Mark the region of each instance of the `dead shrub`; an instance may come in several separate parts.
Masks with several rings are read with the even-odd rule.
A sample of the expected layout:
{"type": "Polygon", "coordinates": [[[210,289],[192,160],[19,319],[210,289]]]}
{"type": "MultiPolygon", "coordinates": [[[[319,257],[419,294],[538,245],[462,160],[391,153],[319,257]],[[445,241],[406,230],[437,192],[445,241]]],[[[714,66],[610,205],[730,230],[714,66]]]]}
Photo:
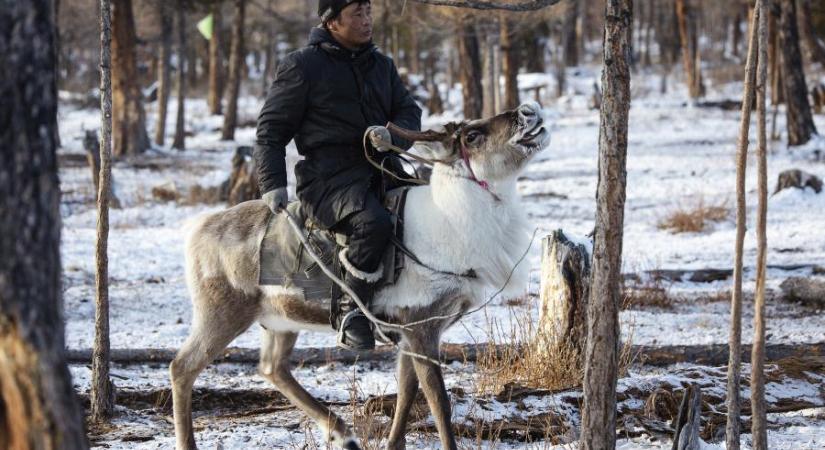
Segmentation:
{"type": "Polygon", "coordinates": [[[691,232],[698,233],[706,230],[709,225],[727,220],[730,214],[730,210],[726,203],[722,203],[717,205],[706,205],[703,199],[699,199],[696,204],[691,207],[679,207],[670,212],[667,216],[659,221],[658,228],[664,230],[669,230],[673,233],[680,233],[691,232]]]}
{"type": "Polygon", "coordinates": [[[636,277],[629,279],[625,279],[622,286],[622,309],[643,308],[648,308],[652,307],[657,308],[668,309],[673,308],[673,300],[669,294],[664,278],[652,276],[646,277],[636,277]]]}

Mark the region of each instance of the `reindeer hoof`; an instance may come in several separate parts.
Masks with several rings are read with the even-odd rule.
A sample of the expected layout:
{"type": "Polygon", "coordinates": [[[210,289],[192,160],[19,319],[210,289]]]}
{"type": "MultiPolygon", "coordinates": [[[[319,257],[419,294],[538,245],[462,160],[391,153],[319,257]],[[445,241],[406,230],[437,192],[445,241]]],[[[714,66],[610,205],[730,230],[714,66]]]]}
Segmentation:
{"type": "Polygon", "coordinates": [[[361,450],[361,448],[354,440],[350,440],[344,445],[344,449],[347,450],[361,450]]]}

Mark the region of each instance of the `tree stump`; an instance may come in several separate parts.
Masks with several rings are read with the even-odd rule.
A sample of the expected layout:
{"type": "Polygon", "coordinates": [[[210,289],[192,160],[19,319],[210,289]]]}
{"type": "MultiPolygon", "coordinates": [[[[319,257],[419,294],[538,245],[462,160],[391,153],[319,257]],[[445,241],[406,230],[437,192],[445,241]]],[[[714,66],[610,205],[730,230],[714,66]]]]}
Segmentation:
{"type": "Polygon", "coordinates": [[[779,175],[773,195],[786,188],[796,188],[804,190],[807,186],[814,190],[817,194],[822,191],[823,183],[821,179],[816,176],[798,169],[792,169],[781,172],[779,175]]]}
{"type": "Polygon", "coordinates": [[[260,198],[256,169],[254,161],[252,158],[252,147],[246,146],[238,146],[232,160],[232,170],[227,185],[227,201],[229,206],[233,206],[246,201],[260,198]]]}
{"type": "Polygon", "coordinates": [[[701,428],[701,412],[702,404],[701,389],[697,386],[692,385],[688,387],[683,396],[679,410],[679,414],[676,422],[672,450],[700,450],[703,446],[700,436],[701,428]]]}
{"type": "Polygon", "coordinates": [[[540,293],[540,313],[538,333],[552,346],[564,345],[574,349],[581,358],[586,340],[586,315],[589,293],[591,256],[588,247],[583,244],[574,242],[567,237],[562,230],[556,230],[542,240],[541,284],[540,293]]]}

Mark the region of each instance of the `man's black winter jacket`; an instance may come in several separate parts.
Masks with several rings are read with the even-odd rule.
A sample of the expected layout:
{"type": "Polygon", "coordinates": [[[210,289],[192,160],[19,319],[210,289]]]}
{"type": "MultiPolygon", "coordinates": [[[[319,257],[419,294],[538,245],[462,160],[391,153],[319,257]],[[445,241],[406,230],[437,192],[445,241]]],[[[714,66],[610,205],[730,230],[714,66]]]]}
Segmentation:
{"type": "MultiPolygon", "coordinates": [[[[392,60],[378,52],[373,44],[355,53],[340,46],[324,28],[316,27],[311,30],[309,46],[289,54],[281,61],[258,120],[255,150],[261,193],[287,185],[285,147],[293,137],[299,153],[306,158],[296,165],[297,194],[305,210],[322,225],[329,228],[348,215],[363,208],[363,203],[371,184],[377,182],[376,171],[366,160],[362,144],[363,134],[370,125],[385,125],[389,120],[407,129],[419,130],[421,111],[402,83],[392,60]]],[[[411,145],[394,137],[394,144],[407,149],[411,145]]]]}

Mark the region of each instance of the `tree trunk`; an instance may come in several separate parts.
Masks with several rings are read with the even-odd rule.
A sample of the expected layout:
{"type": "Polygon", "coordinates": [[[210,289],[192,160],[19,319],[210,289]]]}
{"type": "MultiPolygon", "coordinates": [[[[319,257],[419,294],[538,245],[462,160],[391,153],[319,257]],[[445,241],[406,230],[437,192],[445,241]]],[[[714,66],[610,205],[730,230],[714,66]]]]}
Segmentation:
{"type": "Polygon", "coordinates": [[[676,0],[676,9],[682,52],[683,64],[690,98],[698,98],[704,96],[704,88],[699,61],[697,19],[695,9],[689,4],[690,0],[676,0]]]}
{"type": "Polygon", "coordinates": [[[799,0],[798,22],[799,30],[802,40],[804,49],[809,62],[818,62],[825,67],[825,44],[814,34],[811,19],[812,15],[810,5],[810,0],[799,0]]]}
{"type": "Polygon", "coordinates": [[[159,2],[161,35],[160,51],[158,56],[159,62],[159,80],[157,102],[158,100],[158,115],[155,133],[155,144],[163,147],[165,140],[166,125],[168,102],[170,94],[171,82],[170,68],[172,21],[172,17],[166,2],[159,2]]]}
{"type": "Polygon", "coordinates": [[[578,357],[578,368],[584,367],[583,360],[587,329],[586,313],[589,294],[591,256],[584,245],[570,241],[561,230],[556,230],[542,240],[540,303],[538,333],[548,339],[548,343],[568,349],[572,349],[578,357]]]}
{"type": "Polygon", "coordinates": [[[514,44],[514,34],[516,33],[512,19],[509,19],[503,14],[500,19],[500,34],[501,64],[504,80],[504,89],[503,102],[501,106],[502,110],[511,110],[519,106],[518,76],[518,70],[519,66],[518,61],[517,50],[514,44]]]}
{"type": "Polygon", "coordinates": [[[813,123],[799,44],[799,36],[796,23],[796,9],[794,0],[781,0],[781,9],[779,29],[779,42],[781,50],[783,83],[786,105],[788,141],[789,146],[806,144],[817,131],[813,123]]]}
{"type": "Polygon", "coordinates": [[[233,140],[237,121],[237,104],[242,73],[244,61],[244,25],[246,0],[234,0],[235,8],[235,14],[233,19],[232,34],[232,39],[229,64],[229,73],[227,97],[227,109],[222,131],[222,139],[227,140],[233,140]]]}
{"type": "Polygon", "coordinates": [[[528,73],[543,73],[546,69],[545,52],[547,40],[549,33],[549,28],[546,20],[541,22],[524,31],[524,42],[525,60],[523,65],[528,73]]]}
{"type": "Polygon", "coordinates": [[[186,35],[185,12],[183,2],[177,2],[176,17],[178,37],[178,60],[177,83],[177,91],[178,96],[175,133],[173,140],[172,147],[179,150],[185,149],[185,116],[186,78],[186,70],[194,71],[194,61],[187,61],[187,48],[186,35]]]}
{"type": "Polygon", "coordinates": [[[767,197],[768,184],[767,179],[766,95],[767,71],[767,15],[766,0],[757,0],[758,19],[757,34],[758,58],[756,78],[757,112],[757,149],[758,169],[757,173],[758,197],[758,204],[756,225],[757,245],[757,266],[753,324],[754,334],[751,361],[751,393],[753,450],[768,450],[766,428],[767,424],[765,392],[765,291],[767,242],[766,235],[767,197]]]}
{"type": "MultiPolygon", "coordinates": [[[[736,192],[737,200],[735,253],[731,307],[729,345],[729,357],[727,377],[727,398],[726,402],[728,414],[726,429],[726,444],[728,450],[738,450],[740,445],[740,420],[741,410],[740,397],[741,357],[741,338],[743,249],[746,219],[745,184],[751,110],[755,94],[754,89],[757,59],[757,28],[752,23],[749,28],[750,36],[746,63],[740,126],[737,148],[736,192]]],[[[752,16],[755,22],[762,12],[757,9],[752,16]]]]}
{"type": "Polygon", "coordinates": [[[213,31],[212,36],[209,42],[209,89],[208,98],[209,110],[211,114],[218,115],[222,113],[222,107],[221,103],[223,91],[223,63],[222,40],[222,13],[221,15],[222,3],[216,0],[211,9],[213,17],[213,31]]]}
{"type": "Polygon", "coordinates": [[[463,112],[466,120],[481,118],[483,111],[483,95],[481,79],[482,74],[478,40],[475,26],[470,20],[465,18],[459,27],[458,32],[458,74],[462,85],[463,103],[463,112]]]}
{"type": "Polygon", "coordinates": [[[731,53],[733,57],[739,58],[739,49],[741,45],[742,35],[741,25],[742,19],[741,8],[736,8],[736,11],[733,17],[732,30],[732,48],[731,53]]]}
{"type": "Polygon", "coordinates": [[[768,24],[768,60],[770,65],[769,72],[771,96],[771,104],[774,106],[784,103],[784,91],[782,77],[782,69],[781,58],[778,50],[779,40],[778,21],[780,12],[778,6],[775,2],[771,2],[767,7],[766,11],[769,11],[768,24]]]}
{"type": "Polygon", "coordinates": [[[565,7],[565,12],[562,24],[562,36],[564,60],[565,66],[570,67],[578,66],[579,61],[579,53],[578,55],[579,46],[577,39],[576,27],[578,16],[577,0],[567,0],[565,7]]]}
{"type": "Polygon", "coordinates": [[[144,152],[150,145],[145,123],[145,115],[141,90],[138,82],[139,78],[136,57],[136,39],[133,13],[131,0],[113,0],[112,5],[112,78],[113,100],[113,155],[120,157],[137,155],[144,152]]]}
{"type": "Polygon", "coordinates": [[[98,213],[96,247],[96,267],[95,280],[96,288],[95,333],[92,367],[91,411],[92,421],[105,422],[112,416],[114,407],[114,389],[109,376],[110,358],[109,318],[108,261],[109,208],[111,192],[111,121],[112,117],[111,56],[111,37],[110,0],[100,0],[100,23],[101,33],[100,58],[101,84],[100,88],[101,108],[100,159],[100,170],[97,200],[98,213]]]}
{"type": "Polygon", "coordinates": [[[616,385],[618,373],[619,343],[620,337],[618,316],[620,296],[624,205],[626,196],[626,168],[628,117],[630,102],[630,46],[627,29],[633,24],[632,0],[608,0],[605,7],[604,62],[602,77],[603,95],[600,117],[599,150],[599,173],[596,197],[597,205],[590,296],[588,308],[588,325],[583,386],[584,392],[580,448],[590,450],[615,448],[616,430],[616,385]]]}
{"type": "Polygon", "coordinates": [[[645,14],[645,22],[644,41],[642,57],[642,63],[645,67],[649,67],[652,65],[651,52],[651,36],[653,33],[653,23],[655,19],[654,13],[655,7],[652,1],[645,2],[646,7],[645,14]]]}
{"type": "Polygon", "coordinates": [[[484,78],[483,76],[482,85],[484,90],[483,103],[483,117],[490,117],[496,114],[495,97],[495,90],[497,87],[497,80],[495,77],[495,49],[496,43],[492,33],[485,33],[485,42],[483,56],[484,78]]]}
{"type": "Polygon", "coordinates": [[[262,96],[266,96],[270,82],[270,77],[272,70],[272,68],[277,67],[278,62],[277,57],[275,39],[275,33],[271,31],[266,33],[266,40],[264,54],[264,65],[262,73],[262,96]]]}
{"type": "Polygon", "coordinates": [[[83,415],[74,391],[66,363],[61,291],[59,186],[56,155],[57,97],[52,9],[51,2],[44,0],[21,0],[6,3],[0,12],[0,86],[0,97],[5,102],[0,114],[0,178],[0,275],[0,425],[0,448],[16,450],[88,449],[83,427],[83,415]]]}

